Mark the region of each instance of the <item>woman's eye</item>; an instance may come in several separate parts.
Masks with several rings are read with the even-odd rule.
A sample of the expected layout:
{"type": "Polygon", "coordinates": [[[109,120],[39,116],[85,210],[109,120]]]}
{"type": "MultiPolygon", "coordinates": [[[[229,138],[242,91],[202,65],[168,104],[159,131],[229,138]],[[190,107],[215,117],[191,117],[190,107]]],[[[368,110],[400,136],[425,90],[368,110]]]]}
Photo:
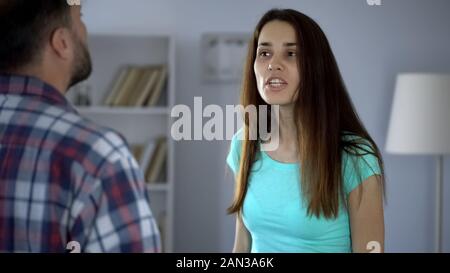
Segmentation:
{"type": "Polygon", "coordinates": [[[259,54],[260,57],[266,57],[270,55],[270,53],[266,51],[261,51],[259,54]]]}
{"type": "Polygon", "coordinates": [[[292,51],[290,52],[288,52],[288,56],[293,57],[297,56],[296,53],[297,52],[292,51]]]}

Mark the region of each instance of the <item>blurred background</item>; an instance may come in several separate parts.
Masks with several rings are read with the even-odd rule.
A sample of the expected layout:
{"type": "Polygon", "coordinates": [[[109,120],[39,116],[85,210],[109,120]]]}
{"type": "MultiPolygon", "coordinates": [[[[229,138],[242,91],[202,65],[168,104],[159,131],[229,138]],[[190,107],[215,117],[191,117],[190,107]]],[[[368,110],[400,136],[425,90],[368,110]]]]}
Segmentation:
{"type": "MultiPolygon", "coordinates": [[[[107,34],[168,35],[173,38],[174,47],[173,88],[174,104],[184,104],[192,107],[196,96],[202,97],[203,105],[216,104],[224,107],[228,104],[237,104],[239,95],[239,79],[214,80],[206,81],[203,73],[205,54],[203,38],[205,33],[237,33],[239,37],[251,32],[264,12],[273,7],[297,9],[315,19],[323,29],[329,39],[348,90],[359,114],[369,132],[382,150],[384,156],[387,182],[387,203],[385,208],[386,252],[434,252],[435,204],[435,162],[433,157],[423,155],[411,156],[389,154],[385,149],[396,79],[398,73],[419,72],[450,73],[450,0],[381,0],[381,5],[369,6],[366,0],[131,0],[97,0],[83,2],[84,20],[91,34],[107,34]]],[[[230,141],[204,141],[180,141],[174,143],[173,252],[230,252],[233,246],[234,234],[234,217],[225,214],[232,197],[234,183],[231,172],[227,170],[225,161],[230,141]]],[[[443,251],[450,252],[450,161],[444,156],[443,219],[443,251]]],[[[231,56],[240,65],[243,61],[243,56],[237,53],[231,56]]]]}

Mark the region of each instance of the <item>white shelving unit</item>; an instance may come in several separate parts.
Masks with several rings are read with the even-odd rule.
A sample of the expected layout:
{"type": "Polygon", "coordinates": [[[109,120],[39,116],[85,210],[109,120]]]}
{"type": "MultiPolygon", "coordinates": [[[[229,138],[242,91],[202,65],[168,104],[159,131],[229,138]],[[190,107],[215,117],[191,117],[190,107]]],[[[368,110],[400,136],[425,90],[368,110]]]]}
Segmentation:
{"type": "Polygon", "coordinates": [[[80,114],[101,125],[115,129],[125,137],[130,145],[139,144],[144,144],[150,140],[159,136],[166,136],[168,152],[166,163],[166,181],[161,181],[147,185],[151,200],[151,207],[155,218],[162,229],[163,252],[173,252],[174,216],[174,143],[170,135],[170,129],[171,123],[170,110],[174,104],[174,97],[175,89],[174,82],[175,74],[174,57],[175,51],[173,38],[165,35],[143,36],[145,35],[128,35],[96,34],[89,37],[89,47],[93,63],[93,73],[86,83],[90,88],[90,97],[91,105],[76,107],[80,114]],[[167,84],[159,104],[153,107],[114,107],[104,106],[103,103],[120,68],[127,65],[145,66],[167,64],[167,84]]]}

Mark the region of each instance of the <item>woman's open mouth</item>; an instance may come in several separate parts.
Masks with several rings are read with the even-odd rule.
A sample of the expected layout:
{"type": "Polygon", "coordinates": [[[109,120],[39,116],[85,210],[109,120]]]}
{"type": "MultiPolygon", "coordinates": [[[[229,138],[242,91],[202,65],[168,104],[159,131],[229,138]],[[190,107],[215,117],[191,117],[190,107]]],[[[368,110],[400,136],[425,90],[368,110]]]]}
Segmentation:
{"type": "Polygon", "coordinates": [[[270,77],[266,82],[265,87],[270,91],[278,92],[286,88],[288,84],[285,80],[279,77],[270,77]]]}

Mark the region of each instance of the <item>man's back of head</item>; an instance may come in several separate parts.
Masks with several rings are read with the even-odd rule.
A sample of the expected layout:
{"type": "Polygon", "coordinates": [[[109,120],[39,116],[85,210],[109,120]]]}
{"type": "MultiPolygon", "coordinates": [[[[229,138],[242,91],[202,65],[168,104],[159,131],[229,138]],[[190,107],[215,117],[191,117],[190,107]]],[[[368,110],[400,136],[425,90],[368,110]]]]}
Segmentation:
{"type": "Polygon", "coordinates": [[[0,45],[0,72],[9,73],[15,73],[35,76],[50,84],[63,94],[71,86],[87,78],[91,71],[91,61],[87,46],[87,35],[86,28],[81,19],[81,6],[69,6],[65,0],[55,0],[51,1],[41,0],[16,0],[12,1],[0,0],[0,31],[3,41],[0,45]]]}

